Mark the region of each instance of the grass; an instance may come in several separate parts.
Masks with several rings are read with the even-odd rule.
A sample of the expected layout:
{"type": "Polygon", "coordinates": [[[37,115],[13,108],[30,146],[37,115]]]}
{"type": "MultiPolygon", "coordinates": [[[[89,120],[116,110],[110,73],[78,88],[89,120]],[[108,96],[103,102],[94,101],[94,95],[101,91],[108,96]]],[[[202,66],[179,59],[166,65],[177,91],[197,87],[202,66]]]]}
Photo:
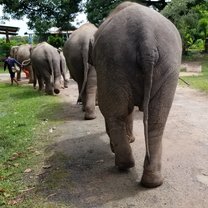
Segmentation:
{"type": "MultiPolygon", "coordinates": [[[[25,193],[33,189],[35,185],[35,173],[41,164],[40,164],[43,159],[43,152],[44,146],[48,143],[51,138],[49,133],[49,129],[56,124],[55,121],[50,120],[54,113],[59,112],[59,99],[55,96],[46,96],[32,89],[32,87],[26,86],[11,86],[5,83],[0,83],[0,87],[1,91],[0,96],[0,142],[0,207],[10,207],[11,204],[14,207],[33,207],[34,200],[30,198],[25,200],[25,193]]],[[[38,207],[54,207],[56,206],[41,205],[38,207]]],[[[37,199],[38,204],[41,200],[37,199]]]]}
{"type": "Polygon", "coordinates": [[[3,66],[0,65],[0,73],[8,73],[8,69],[7,71],[4,71],[3,66]]]}
{"type": "MultiPolygon", "coordinates": [[[[189,83],[191,88],[197,89],[204,92],[208,93],[208,54],[204,55],[206,54],[202,55],[196,54],[197,55],[193,55],[190,57],[185,57],[184,60],[189,62],[194,61],[196,61],[201,62],[202,66],[202,73],[201,73],[197,76],[184,76],[182,77],[185,81],[189,83]]],[[[180,85],[186,85],[181,81],[179,81],[180,85]]]]}

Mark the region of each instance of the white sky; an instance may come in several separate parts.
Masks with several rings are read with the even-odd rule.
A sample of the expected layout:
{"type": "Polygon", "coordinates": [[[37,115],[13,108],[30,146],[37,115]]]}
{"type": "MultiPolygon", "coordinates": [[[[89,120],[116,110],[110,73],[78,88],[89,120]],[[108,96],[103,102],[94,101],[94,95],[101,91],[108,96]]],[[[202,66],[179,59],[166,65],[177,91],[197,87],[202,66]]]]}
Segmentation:
{"type": "MultiPolygon", "coordinates": [[[[29,32],[28,33],[32,32],[28,27],[26,23],[27,21],[26,17],[25,19],[24,17],[23,20],[19,20],[11,19],[9,21],[5,21],[5,24],[2,24],[0,20],[0,25],[4,25],[18,27],[20,28],[18,32],[18,35],[23,36],[25,32],[29,32]]],[[[76,26],[83,24],[86,22],[87,22],[86,15],[84,13],[80,13],[76,18],[74,24],[76,26]]],[[[0,18],[3,14],[2,9],[3,8],[0,4],[0,18]]],[[[0,35],[0,37],[4,37],[4,35],[0,35]]]]}

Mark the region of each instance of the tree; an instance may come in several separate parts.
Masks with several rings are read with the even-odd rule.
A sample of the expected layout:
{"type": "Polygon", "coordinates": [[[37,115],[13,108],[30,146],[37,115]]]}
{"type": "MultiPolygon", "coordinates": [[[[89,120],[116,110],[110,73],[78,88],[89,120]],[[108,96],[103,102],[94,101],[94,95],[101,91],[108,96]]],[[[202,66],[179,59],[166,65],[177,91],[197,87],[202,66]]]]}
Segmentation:
{"type": "Polygon", "coordinates": [[[192,45],[199,39],[201,38],[205,42],[206,36],[207,38],[208,24],[208,2],[205,0],[183,0],[185,1],[177,0],[172,0],[164,9],[161,13],[168,18],[175,24],[179,31],[181,35],[183,43],[183,52],[186,53],[188,48],[192,45]]]}
{"type": "MultiPolygon", "coordinates": [[[[112,9],[113,9],[120,3],[124,1],[125,0],[87,0],[86,5],[86,9],[87,17],[89,21],[97,26],[99,26],[102,21],[106,18],[112,9]]],[[[151,6],[159,11],[164,8],[167,4],[167,0],[136,0],[134,1],[143,4],[147,6],[151,6]]]]}
{"type": "Polygon", "coordinates": [[[71,22],[73,21],[77,14],[81,9],[80,4],[81,0],[25,0],[19,1],[13,0],[0,0],[0,5],[3,5],[4,18],[7,19],[11,16],[12,18],[21,19],[25,15],[29,20],[28,25],[30,29],[34,29],[38,33],[43,33],[53,26],[60,27],[64,30],[68,30],[72,28],[71,22]]]}

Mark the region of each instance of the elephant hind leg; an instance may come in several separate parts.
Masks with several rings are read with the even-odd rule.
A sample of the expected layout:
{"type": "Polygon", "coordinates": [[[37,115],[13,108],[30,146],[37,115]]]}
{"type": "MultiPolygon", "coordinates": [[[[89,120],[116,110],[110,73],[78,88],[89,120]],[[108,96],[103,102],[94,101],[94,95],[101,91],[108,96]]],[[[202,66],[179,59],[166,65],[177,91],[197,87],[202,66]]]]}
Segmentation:
{"type": "Polygon", "coordinates": [[[128,133],[128,128],[126,122],[127,117],[124,120],[119,118],[108,118],[110,119],[106,119],[106,130],[110,138],[110,141],[111,149],[115,154],[115,165],[121,170],[125,170],[134,167],[135,164],[130,144],[128,133]]]}
{"type": "Polygon", "coordinates": [[[178,75],[176,73],[169,76],[158,91],[151,100],[149,104],[149,109],[148,132],[149,142],[150,158],[150,162],[145,157],[143,175],[141,181],[141,183],[143,186],[151,188],[159,186],[163,183],[163,178],[161,174],[161,166],[162,144],[162,139],[163,133],[167,119],[173,100],[178,80],[178,75]]]}

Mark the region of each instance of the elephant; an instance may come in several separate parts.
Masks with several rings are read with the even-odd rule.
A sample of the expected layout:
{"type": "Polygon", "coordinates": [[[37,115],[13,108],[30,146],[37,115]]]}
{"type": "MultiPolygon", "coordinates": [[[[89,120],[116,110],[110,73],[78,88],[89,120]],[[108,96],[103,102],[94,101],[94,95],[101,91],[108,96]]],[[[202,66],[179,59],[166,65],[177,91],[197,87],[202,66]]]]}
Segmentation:
{"type": "MultiPolygon", "coordinates": [[[[22,45],[21,45],[17,47],[16,46],[11,48],[10,53],[18,62],[22,64],[24,61],[29,59],[30,58],[30,54],[31,52],[32,46],[28,44],[24,44],[22,45]]],[[[28,65],[27,68],[29,71],[29,83],[33,83],[33,73],[32,66],[30,65],[28,65]]],[[[17,80],[21,80],[21,72],[23,70],[20,70],[20,72],[17,73],[17,80]]],[[[24,65],[23,63],[23,67],[24,69],[24,65]]]]}
{"type": "Polygon", "coordinates": [[[31,57],[31,61],[34,75],[34,83],[33,85],[35,89],[36,85],[36,78],[37,76],[40,91],[43,90],[45,84],[45,90],[46,94],[53,95],[55,92],[55,94],[59,94],[61,85],[61,57],[57,49],[45,42],[42,42],[32,49],[31,57]]]}
{"type": "Polygon", "coordinates": [[[96,119],[95,108],[96,96],[97,86],[96,73],[94,67],[88,63],[89,53],[89,43],[94,41],[94,33],[98,30],[94,25],[90,23],[86,23],[76,30],[71,34],[69,39],[65,43],[63,49],[64,56],[65,56],[68,69],[69,69],[71,78],[77,82],[78,86],[79,95],[78,102],[82,100],[83,107],[84,112],[85,110],[85,120],[96,119]]]}
{"type": "Polygon", "coordinates": [[[10,56],[13,58],[17,59],[17,53],[19,46],[12,46],[10,50],[10,56]]]}
{"type": "Polygon", "coordinates": [[[170,21],[156,11],[136,3],[130,2],[123,2],[115,8],[115,9],[100,26],[95,34],[94,42],[92,45],[92,61],[97,73],[98,101],[99,108],[105,119],[106,131],[110,139],[111,148],[115,155],[115,164],[119,170],[126,170],[135,166],[135,162],[133,156],[130,144],[135,138],[132,132],[133,126],[133,110],[136,105],[143,113],[143,117],[145,144],[146,152],[144,160],[143,173],[141,180],[141,185],[151,188],[159,186],[163,183],[163,177],[161,172],[162,140],[164,130],[170,109],[173,101],[178,80],[179,70],[181,61],[182,47],[181,38],[177,29],[170,21]]]}

